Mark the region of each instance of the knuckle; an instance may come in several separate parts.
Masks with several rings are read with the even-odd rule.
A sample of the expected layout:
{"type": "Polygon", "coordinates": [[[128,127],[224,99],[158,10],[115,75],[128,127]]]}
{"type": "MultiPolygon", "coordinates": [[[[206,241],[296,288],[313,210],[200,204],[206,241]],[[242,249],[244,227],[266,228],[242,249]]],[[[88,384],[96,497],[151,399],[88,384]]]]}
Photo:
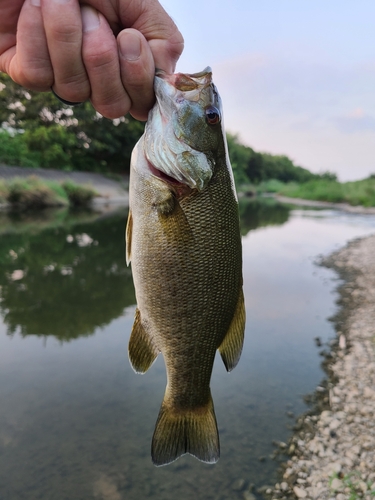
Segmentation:
{"type": "Polygon", "coordinates": [[[138,93],[142,92],[142,93],[147,95],[153,93],[153,74],[151,80],[148,74],[145,70],[143,66],[140,65],[136,67],[133,65],[130,70],[123,68],[122,75],[122,79],[125,87],[131,89],[132,92],[138,93]]]}
{"type": "Polygon", "coordinates": [[[49,90],[53,83],[53,73],[51,67],[41,66],[37,64],[35,65],[23,68],[20,84],[25,87],[31,90],[42,91],[49,90]]]}
{"type": "Polygon", "coordinates": [[[75,102],[82,102],[88,100],[90,96],[90,87],[89,83],[87,79],[76,79],[66,79],[58,82],[58,84],[55,83],[55,89],[58,95],[62,98],[68,101],[75,102]]]}
{"type": "Polygon", "coordinates": [[[60,43],[75,44],[81,41],[82,34],[82,30],[81,25],[75,24],[68,24],[66,25],[62,25],[54,26],[51,31],[51,35],[56,42],[60,43]]]}
{"type": "Polygon", "coordinates": [[[92,104],[97,111],[105,117],[109,119],[114,119],[119,118],[125,115],[129,112],[131,105],[130,101],[123,97],[121,100],[121,98],[113,99],[113,96],[102,96],[98,98],[94,95],[91,98],[92,104]]]}
{"type": "Polygon", "coordinates": [[[89,50],[83,51],[83,59],[85,66],[89,66],[91,68],[106,69],[115,62],[117,62],[117,58],[116,58],[112,47],[102,47],[101,49],[95,50],[89,50]]]}

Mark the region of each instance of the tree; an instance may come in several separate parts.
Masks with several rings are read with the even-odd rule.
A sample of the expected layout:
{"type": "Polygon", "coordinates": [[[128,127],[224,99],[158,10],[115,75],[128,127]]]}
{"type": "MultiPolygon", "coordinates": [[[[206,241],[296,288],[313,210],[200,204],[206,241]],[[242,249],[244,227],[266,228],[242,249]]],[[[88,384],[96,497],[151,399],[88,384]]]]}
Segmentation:
{"type": "Polygon", "coordinates": [[[98,171],[107,171],[128,172],[131,152],[135,144],[143,132],[144,125],[128,116],[115,120],[106,119],[96,112],[89,102],[73,107],[62,104],[52,93],[38,93],[29,91],[17,85],[5,74],[0,74],[0,124],[6,131],[11,132],[9,142],[12,142],[12,135],[16,141],[20,140],[19,134],[27,147],[26,161],[22,164],[32,165],[36,164],[45,168],[53,168],[98,171]]]}
{"type": "MultiPolygon", "coordinates": [[[[251,182],[257,184],[265,180],[276,179],[285,182],[295,182],[302,183],[321,177],[312,173],[308,170],[299,166],[294,165],[293,161],[285,155],[272,155],[268,153],[260,153],[255,151],[251,148],[240,143],[237,135],[227,134],[228,148],[236,181],[239,185],[251,182]]],[[[333,174],[325,173],[324,176],[333,174]]]]}

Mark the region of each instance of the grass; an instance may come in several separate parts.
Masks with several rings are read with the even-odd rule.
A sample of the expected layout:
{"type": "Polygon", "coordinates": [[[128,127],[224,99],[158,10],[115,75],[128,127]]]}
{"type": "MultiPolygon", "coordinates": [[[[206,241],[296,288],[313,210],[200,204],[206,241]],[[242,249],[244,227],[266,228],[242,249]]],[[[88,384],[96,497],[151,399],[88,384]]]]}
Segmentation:
{"type": "Polygon", "coordinates": [[[375,176],[371,176],[363,180],[341,183],[336,180],[324,179],[316,179],[300,184],[293,182],[285,183],[275,179],[271,179],[257,184],[249,184],[239,186],[239,192],[248,195],[260,195],[266,193],[275,193],[292,198],[299,198],[307,200],[322,201],[336,203],[346,203],[354,206],[375,207],[375,176]]]}
{"type": "Polygon", "coordinates": [[[92,200],[96,193],[91,187],[79,185],[71,181],[65,181],[61,185],[66,194],[71,205],[76,207],[79,206],[87,206],[92,200]]]}
{"type": "Polygon", "coordinates": [[[272,179],[260,182],[259,184],[243,184],[238,186],[238,191],[246,195],[260,195],[266,193],[278,193],[286,184],[276,179],[272,179]]]}
{"type": "Polygon", "coordinates": [[[56,206],[84,206],[88,205],[97,193],[90,187],[81,186],[70,181],[62,183],[42,180],[36,176],[30,176],[26,178],[16,177],[10,180],[0,180],[0,204],[9,204],[14,207],[29,209],[32,208],[42,208],[56,206]]]}
{"type": "Polygon", "coordinates": [[[375,497],[375,489],[373,489],[373,485],[370,480],[366,482],[361,479],[361,474],[357,471],[353,471],[340,477],[336,472],[330,478],[330,487],[335,494],[337,490],[333,490],[333,480],[338,478],[341,482],[341,486],[340,491],[345,491],[345,493],[349,495],[347,500],[357,500],[361,499],[365,497],[375,497]]]}
{"type": "Polygon", "coordinates": [[[278,194],[294,198],[300,198],[308,200],[314,200],[338,203],[347,203],[354,206],[359,205],[366,207],[375,207],[375,179],[370,177],[359,181],[341,183],[337,181],[319,180],[310,181],[303,184],[297,184],[293,183],[285,184],[278,192],[278,194]]]}

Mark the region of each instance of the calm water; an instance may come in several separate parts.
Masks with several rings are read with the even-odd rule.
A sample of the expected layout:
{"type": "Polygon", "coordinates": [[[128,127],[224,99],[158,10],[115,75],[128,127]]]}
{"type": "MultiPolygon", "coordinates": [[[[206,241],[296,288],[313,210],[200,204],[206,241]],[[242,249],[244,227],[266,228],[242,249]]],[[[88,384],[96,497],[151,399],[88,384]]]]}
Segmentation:
{"type": "Polygon", "coordinates": [[[143,377],[132,372],[127,357],[127,346],[135,308],[131,274],[124,262],[124,238],[125,212],[99,218],[93,214],[46,213],[26,218],[0,216],[0,500],[121,500],[193,498],[208,500],[243,499],[243,493],[232,488],[238,478],[258,486],[272,483],[276,477],[277,463],[268,457],[274,451],[273,440],[288,440],[290,420],[286,412],[300,413],[306,410],[302,396],[312,391],[324,376],[313,338],[319,336],[326,342],[335,334],[328,318],[335,310],[335,276],[333,272],[315,265],[314,259],[343,245],[346,240],[375,232],[375,218],[343,214],[335,211],[296,210],[270,202],[246,202],[241,205],[244,258],[244,285],[248,318],[244,351],[239,366],[229,375],[218,356],[213,373],[212,390],[221,438],[221,460],[213,467],[186,456],[167,467],[155,468],[150,460],[150,444],[166,381],[162,356],[143,377]]]}

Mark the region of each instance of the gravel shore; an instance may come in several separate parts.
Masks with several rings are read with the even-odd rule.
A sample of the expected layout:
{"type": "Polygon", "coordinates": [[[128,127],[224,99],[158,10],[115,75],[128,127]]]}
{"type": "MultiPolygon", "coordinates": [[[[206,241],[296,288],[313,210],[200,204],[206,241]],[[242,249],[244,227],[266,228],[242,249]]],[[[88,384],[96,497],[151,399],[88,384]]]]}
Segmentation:
{"type": "Polygon", "coordinates": [[[344,248],[325,259],[321,264],[336,270],[343,282],[339,289],[339,300],[340,310],[334,319],[338,337],[331,342],[331,350],[326,355],[325,363],[329,376],[313,397],[317,406],[315,411],[298,418],[295,432],[288,445],[290,458],[283,466],[282,479],[275,487],[267,491],[267,497],[273,499],[340,500],[373,499],[375,495],[375,427],[374,423],[375,409],[375,236],[352,241],[344,248]]]}

